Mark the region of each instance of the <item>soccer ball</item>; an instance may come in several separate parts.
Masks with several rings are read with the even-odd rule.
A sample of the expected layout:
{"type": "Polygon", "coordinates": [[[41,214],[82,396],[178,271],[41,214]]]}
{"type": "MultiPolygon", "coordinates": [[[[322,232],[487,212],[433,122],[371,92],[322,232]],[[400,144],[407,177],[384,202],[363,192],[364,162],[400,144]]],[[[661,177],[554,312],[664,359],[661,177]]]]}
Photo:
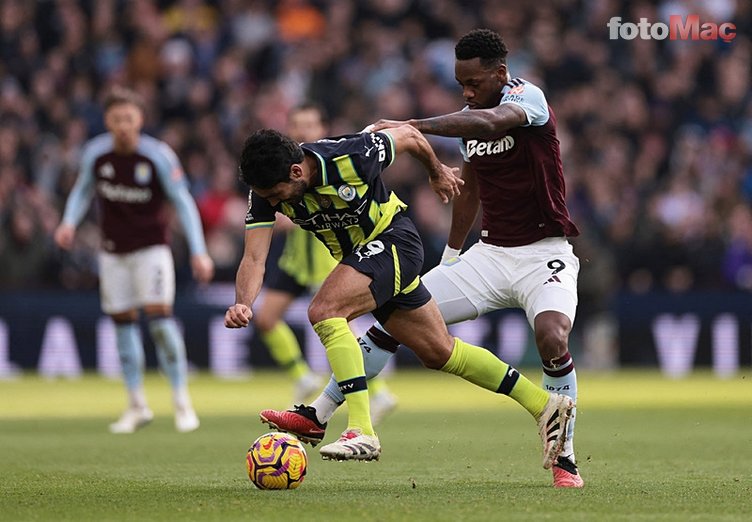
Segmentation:
{"type": "Polygon", "coordinates": [[[260,489],[295,489],[300,485],[306,475],[308,462],[305,450],[301,442],[291,434],[276,432],[270,432],[259,437],[252,445],[247,453],[246,460],[248,475],[252,483],[260,489]]]}

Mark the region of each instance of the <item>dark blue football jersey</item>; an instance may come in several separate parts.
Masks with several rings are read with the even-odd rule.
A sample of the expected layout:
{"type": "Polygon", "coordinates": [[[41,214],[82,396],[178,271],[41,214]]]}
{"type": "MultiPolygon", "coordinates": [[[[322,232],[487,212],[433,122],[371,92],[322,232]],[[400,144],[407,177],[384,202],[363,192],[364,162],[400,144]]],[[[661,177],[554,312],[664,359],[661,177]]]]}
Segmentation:
{"type": "Polygon", "coordinates": [[[364,245],[388,228],[394,216],[408,207],[384,186],[380,174],[394,161],[395,151],[393,140],[389,134],[377,132],[357,134],[325,139],[301,145],[305,153],[316,158],[321,176],[317,183],[309,187],[300,203],[294,204],[283,202],[275,206],[251,191],[249,195],[249,205],[246,217],[246,229],[273,226],[276,211],[288,216],[297,226],[314,233],[327,247],[335,259],[340,260],[359,246],[364,245]]]}

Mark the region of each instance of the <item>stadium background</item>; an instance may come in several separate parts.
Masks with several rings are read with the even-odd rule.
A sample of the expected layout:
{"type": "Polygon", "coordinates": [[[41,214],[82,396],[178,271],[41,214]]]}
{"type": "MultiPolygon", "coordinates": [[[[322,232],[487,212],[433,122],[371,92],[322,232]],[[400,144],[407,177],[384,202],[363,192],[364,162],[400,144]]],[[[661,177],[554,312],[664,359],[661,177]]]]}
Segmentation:
{"type": "MultiPolygon", "coordinates": [[[[75,251],[63,255],[50,239],[75,176],[80,146],[102,130],[100,102],[108,87],[121,82],[135,87],[147,100],[147,132],[167,141],[180,155],[203,218],[211,255],[217,264],[217,281],[209,290],[192,287],[184,240],[176,222],[173,236],[180,289],[176,311],[186,330],[191,363],[224,376],[271,363],[250,332],[227,332],[216,322],[233,298],[232,280],[241,252],[246,193],[236,180],[236,155],[247,132],[260,127],[284,128],[287,110],[303,101],[314,100],[329,112],[332,134],[353,132],[378,119],[429,116],[459,109],[463,103],[453,75],[453,44],[461,34],[481,25],[500,31],[510,49],[510,72],[541,85],[558,117],[570,210],[583,235],[572,241],[582,261],[579,310],[572,343],[579,367],[658,366],[668,375],[681,376],[700,364],[725,377],[752,363],[751,302],[752,274],[752,100],[750,85],[752,4],[733,0],[642,1],[596,0],[553,0],[534,2],[423,0],[306,1],[0,0],[0,376],[35,368],[47,375],[77,375],[83,367],[116,374],[112,330],[98,309],[95,255],[98,241],[93,212],[79,229],[75,251]],[[609,40],[608,19],[666,21],[671,14],[699,14],[702,20],[736,23],[737,37],[731,41],[609,40]]],[[[417,164],[406,159],[386,174],[387,184],[407,201],[426,245],[426,269],[436,264],[446,238],[450,215],[430,191],[417,164]]],[[[463,327],[463,336],[502,352],[510,362],[536,362],[522,315],[503,311],[463,327]]],[[[298,302],[289,317],[317,365],[326,363],[305,322],[305,302],[298,302]]],[[[455,139],[431,139],[445,162],[460,162],[455,139]]],[[[407,353],[397,363],[415,363],[407,353]]]]}

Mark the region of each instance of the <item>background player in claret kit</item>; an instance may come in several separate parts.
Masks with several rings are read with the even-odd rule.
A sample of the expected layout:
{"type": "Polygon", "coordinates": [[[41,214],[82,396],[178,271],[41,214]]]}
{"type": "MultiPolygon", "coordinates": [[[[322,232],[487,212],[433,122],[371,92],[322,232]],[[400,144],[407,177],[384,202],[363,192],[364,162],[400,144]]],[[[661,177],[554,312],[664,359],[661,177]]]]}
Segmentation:
{"type": "MultiPolygon", "coordinates": [[[[322,384],[321,379],[312,372],[304,357],[296,336],[283,319],[284,314],[296,298],[307,293],[314,293],[337,263],[328,250],[312,233],[290,224],[287,228],[284,247],[276,269],[271,271],[264,283],[264,299],[253,318],[263,340],[277,364],[286,369],[295,382],[293,403],[299,403],[318,390],[322,384]]],[[[308,102],[293,108],[288,115],[287,130],[289,137],[296,142],[313,142],[326,136],[326,124],[322,108],[308,102]]],[[[396,399],[389,391],[382,378],[375,378],[369,384],[372,420],[375,425],[396,406],[396,399]]]]}
{"type": "Polygon", "coordinates": [[[167,144],[141,133],[143,122],[143,103],[135,92],[122,88],[114,88],[104,102],[105,125],[109,132],[90,140],[83,150],[78,178],[69,196],[62,221],[55,233],[55,241],[61,248],[70,249],[73,244],[75,229],[87,212],[92,196],[96,195],[102,238],[102,250],[99,257],[100,292],[103,310],[115,321],[118,352],[128,394],[128,407],[119,420],[109,426],[112,433],[132,433],[152,420],[154,414],[148,407],[143,387],[144,354],[138,320],[140,308],[144,311],[160,364],[172,385],[176,430],[189,433],[199,427],[199,421],[193,408],[187,385],[187,362],[183,337],[172,315],[175,293],[175,270],[171,251],[167,243],[167,217],[164,211],[167,200],[173,204],[185,231],[191,253],[191,265],[194,276],[199,282],[206,283],[213,277],[214,265],[206,250],[201,221],[195,203],[188,190],[184,172],[175,154],[167,144]]]}
{"type": "MultiPolygon", "coordinates": [[[[546,389],[577,398],[577,381],[572,358],[568,350],[568,338],[576,313],[579,262],[566,238],[580,233],[571,221],[565,203],[565,188],[554,114],[540,89],[522,78],[511,78],[506,65],[507,49],[499,35],[491,30],[477,29],[460,38],[455,49],[455,73],[467,105],[462,111],[427,119],[400,121],[380,120],[371,129],[376,131],[407,124],[427,134],[460,137],[463,158],[462,177],[465,182],[461,195],[454,199],[451,230],[441,264],[427,273],[423,280],[437,302],[445,321],[450,324],[472,319],[493,310],[515,307],[523,309],[535,333],[535,339],[543,365],[543,384],[546,389]],[[461,250],[480,207],[482,211],[481,240],[461,255],[461,250]]],[[[286,412],[263,411],[261,418],[289,431],[321,440],[328,419],[343,399],[331,381],[325,391],[309,406],[286,412]]],[[[572,420],[564,448],[553,469],[555,487],[582,487],[584,483],[577,468],[574,453],[572,420]]],[[[375,325],[360,341],[371,349],[363,351],[367,367],[374,369],[388,360],[377,346],[393,350],[395,341],[375,325]]]]}
{"type": "Polygon", "coordinates": [[[421,161],[428,171],[432,188],[446,203],[458,194],[461,183],[453,170],[439,162],[427,141],[415,128],[407,125],[377,133],[368,132],[300,145],[274,130],[255,131],[245,142],[240,163],[241,177],[252,188],[246,221],[245,262],[239,267],[236,282],[236,303],[226,310],[225,325],[231,328],[248,326],[252,316],[251,307],[260,290],[276,212],[282,212],[298,225],[314,232],[339,262],[312,300],[308,317],[324,345],[339,388],[348,404],[348,427],[338,440],[321,448],[323,458],[342,460],[375,460],[382,450],[370,419],[365,369],[360,347],[347,322],[370,311],[394,337],[411,348],[427,367],[455,374],[483,388],[512,397],[536,419],[544,450],[543,466],[549,468],[560,453],[573,403],[568,397],[543,390],[483,348],[473,346],[450,336],[435,303],[419,278],[423,257],[422,243],[411,220],[404,215],[406,205],[386,189],[380,176],[398,153],[407,152],[421,161]]]}

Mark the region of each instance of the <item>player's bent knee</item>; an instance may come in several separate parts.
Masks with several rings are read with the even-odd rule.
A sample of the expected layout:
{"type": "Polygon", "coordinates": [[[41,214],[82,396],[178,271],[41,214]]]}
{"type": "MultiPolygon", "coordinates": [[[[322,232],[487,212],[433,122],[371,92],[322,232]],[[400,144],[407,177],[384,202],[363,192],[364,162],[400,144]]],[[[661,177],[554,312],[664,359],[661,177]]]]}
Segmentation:
{"type": "Polygon", "coordinates": [[[336,317],[344,317],[344,313],[320,301],[313,300],[308,309],[308,318],[311,324],[314,325],[322,321],[336,317]]]}
{"type": "Polygon", "coordinates": [[[148,304],[143,307],[144,312],[147,317],[167,317],[172,316],[173,312],[173,307],[169,304],[148,304]]]}
{"type": "Polygon", "coordinates": [[[564,355],[568,350],[568,336],[564,331],[549,330],[536,333],[536,344],[537,344],[540,356],[545,360],[555,359],[564,355]]]}
{"type": "Polygon", "coordinates": [[[111,319],[117,324],[123,324],[130,323],[134,322],[138,320],[138,314],[137,310],[131,310],[129,311],[110,314],[111,319]]]}

